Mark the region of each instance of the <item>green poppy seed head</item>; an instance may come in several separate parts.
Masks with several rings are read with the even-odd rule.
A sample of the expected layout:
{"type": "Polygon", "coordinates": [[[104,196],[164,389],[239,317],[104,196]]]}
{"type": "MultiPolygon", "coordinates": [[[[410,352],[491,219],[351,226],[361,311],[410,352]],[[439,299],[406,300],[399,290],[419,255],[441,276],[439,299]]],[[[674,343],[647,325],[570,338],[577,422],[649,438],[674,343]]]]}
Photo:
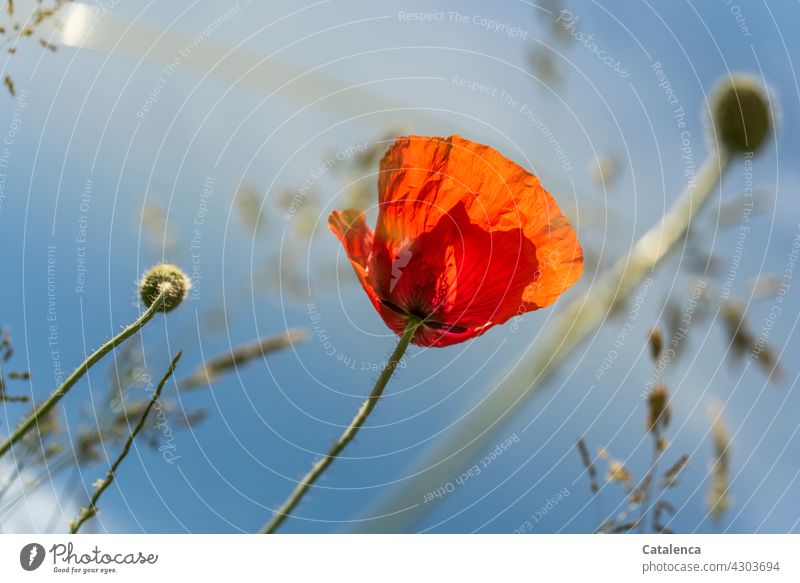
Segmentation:
{"type": "Polygon", "coordinates": [[[173,310],[185,299],[192,284],[183,271],[175,265],[163,263],[154,266],[144,274],[139,286],[141,300],[147,308],[151,307],[162,292],[168,288],[168,294],[161,309],[165,313],[173,310]]]}
{"type": "Polygon", "coordinates": [[[755,152],[763,146],[773,129],[773,116],[768,91],[757,78],[743,74],[735,74],[724,80],[714,89],[711,99],[711,108],[713,120],[713,128],[720,145],[732,153],[739,154],[755,152]]]}

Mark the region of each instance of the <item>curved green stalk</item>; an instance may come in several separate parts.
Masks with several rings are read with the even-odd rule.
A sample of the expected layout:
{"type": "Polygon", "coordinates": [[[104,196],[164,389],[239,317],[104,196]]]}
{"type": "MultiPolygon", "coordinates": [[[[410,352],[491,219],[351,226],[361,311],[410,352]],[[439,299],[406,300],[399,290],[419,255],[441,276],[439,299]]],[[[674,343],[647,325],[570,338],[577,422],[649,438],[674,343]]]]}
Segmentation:
{"type": "Polygon", "coordinates": [[[315,463],[311,469],[301,480],[284,503],[280,506],[271,520],[267,522],[260,532],[264,534],[271,534],[275,532],[299,503],[310,488],[352,440],[363,425],[371,412],[374,408],[398,365],[421,321],[412,319],[408,324],[398,344],[393,352],[370,394],[346,429],[325,455],[315,463]]]}
{"type": "Polygon", "coordinates": [[[34,410],[0,446],[0,457],[6,454],[12,446],[25,436],[33,427],[38,426],[39,420],[52,410],[60,400],[92,366],[115,347],[137,332],[159,312],[172,292],[171,286],[165,285],[150,307],[134,322],[104,344],[91,355],[67,378],[65,382],[52,393],[49,398],[38,406],[34,410]]]}

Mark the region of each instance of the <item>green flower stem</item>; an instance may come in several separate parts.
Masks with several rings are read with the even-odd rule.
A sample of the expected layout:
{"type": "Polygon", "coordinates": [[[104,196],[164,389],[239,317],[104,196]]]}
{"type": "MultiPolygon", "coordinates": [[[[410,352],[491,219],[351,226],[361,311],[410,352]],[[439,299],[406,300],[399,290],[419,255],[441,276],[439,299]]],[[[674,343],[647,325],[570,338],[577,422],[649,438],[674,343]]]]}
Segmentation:
{"type": "Polygon", "coordinates": [[[101,495],[111,484],[115,480],[117,469],[128,454],[135,438],[143,428],[147,417],[154,405],[159,399],[164,386],[173,373],[182,354],[180,350],[173,359],[168,369],[158,384],[145,409],[141,415],[137,424],[128,437],[121,453],[112,464],[105,478],[99,482],[93,494],[87,507],[82,508],[77,518],[70,522],[70,533],[75,534],[85,522],[97,514],[97,503],[101,495]]]}
{"type": "Polygon", "coordinates": [[[272,519],[259,531],[263,534],[272,534],[279,528],[311,487],[336,458],[354,438],[374,408],[403,356],[421,321],[415,319],[411,319],[370,394],[346,429],[325,455],[315,463],[311,469],[296,486],[290,495],[275,513],[272,519]]]}
{"type": "Polygon", "coordinates": [[[104,344],[91,355],[67,378],[65,382],[52,393],[49,398],[38,406],[34,410],[0,446],[0,458],[5,454],[34,427],[38,425],[39,420],[52,410],[55,406],[87,371],[111,350],[144,327],[162,307],[170,295],[172,288],[165,285],[150,307],[134,322],[104,344]]]}

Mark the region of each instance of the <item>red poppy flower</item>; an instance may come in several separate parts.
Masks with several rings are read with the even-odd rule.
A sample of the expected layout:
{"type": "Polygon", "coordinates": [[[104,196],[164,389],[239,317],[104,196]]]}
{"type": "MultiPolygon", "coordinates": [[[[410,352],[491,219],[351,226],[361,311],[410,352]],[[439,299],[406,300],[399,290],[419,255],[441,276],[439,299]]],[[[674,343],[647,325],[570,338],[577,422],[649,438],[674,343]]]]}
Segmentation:
{"type": "Polygon", "coordinates": [[[402,334],[410,317],[423,320],[412,341],[420,346],[447,346],[481,335],[491,327],[523,313],[548,306],[577,281],[583,270],[583,256],[576,234],[550,194],[541,186],[538,178],[489,147],[455,136],[447,138],[411,136],[397,139],[381,160],[379,182],[379,210],[375,232],[366,223],[363,212],[353,209],[332,212],[328,226],[339,237],[363,287],[386,324],[397,334],[402,334]]]}

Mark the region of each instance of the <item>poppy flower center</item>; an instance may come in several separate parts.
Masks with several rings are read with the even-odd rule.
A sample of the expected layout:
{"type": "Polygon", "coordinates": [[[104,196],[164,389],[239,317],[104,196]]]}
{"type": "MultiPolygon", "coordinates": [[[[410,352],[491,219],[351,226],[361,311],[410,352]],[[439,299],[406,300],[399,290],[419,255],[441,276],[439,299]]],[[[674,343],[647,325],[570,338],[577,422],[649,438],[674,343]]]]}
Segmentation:
{"type": "Polygon", "coordinates": [[[413,318],[422,322],[422,325],[434,330],[459,334],[468,331],[468,328],[452,324],[443,323],[433,319],[432,315],[419,308],[414,308],[407,310],[392,302],[385,299],[381,299],[381,303],[386,307],[406,318],[413,318]]]}

